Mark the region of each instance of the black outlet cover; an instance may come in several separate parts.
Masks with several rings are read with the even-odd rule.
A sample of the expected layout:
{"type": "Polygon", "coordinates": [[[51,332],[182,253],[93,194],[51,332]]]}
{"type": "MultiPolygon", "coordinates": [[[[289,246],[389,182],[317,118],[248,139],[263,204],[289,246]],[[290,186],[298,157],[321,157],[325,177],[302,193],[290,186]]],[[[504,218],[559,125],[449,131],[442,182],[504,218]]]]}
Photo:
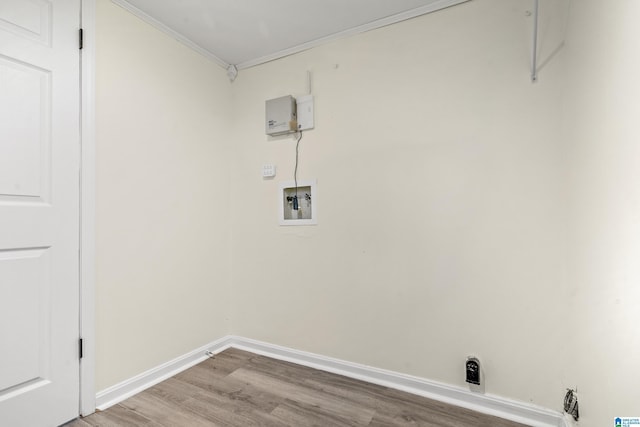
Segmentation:
{"type": "Polygon", "coordinates": [[[473,384],[480,385],[480,374],[479,363],[476,359],[471,359],[466,362],[466,382],[473,384]]]}

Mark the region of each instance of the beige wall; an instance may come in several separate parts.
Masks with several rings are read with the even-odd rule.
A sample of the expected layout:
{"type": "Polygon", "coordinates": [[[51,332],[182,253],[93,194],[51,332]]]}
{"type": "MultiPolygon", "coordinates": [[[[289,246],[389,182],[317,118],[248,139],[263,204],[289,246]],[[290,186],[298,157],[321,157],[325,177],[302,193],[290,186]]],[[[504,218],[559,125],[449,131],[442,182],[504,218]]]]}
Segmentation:
{"type": "MultiPolygon", "coordinates": [[[[486,392],[560,410],[565,388],[563,369],[567,290],[565,276],[566,246],[561,127],[562,58],[557,56],[547,62],[536,85],[528,79],[532,21],[524,12],[529,3],[506,0],[480,0],[317,48],[301,54],[243,71],[233,85],[236,146],[233,180],[233,329],[236,334],[464,387],[463,364],[469,354],[480,356],[486,375],[486,392]],[[293,180],[295,145],[293,138],[268,140],[264,134],[264,100],[288,94],[301,95],[306,92],[307,69],[313,72],[313,91],[316,98],[316,129],[305,134],[301,142],[299,179],[318,178],[319,224],[315,227],[278,227],[276,199],[278,180],[293,180]],[[273,181],[263,181],[259,174],[262,163],[276,162],[279,176],[273,181]]],[[[541,21],[542,61],[561,43],[565,2],[543,2],[545,14],[541,21]]]]}
{"type": "Polygon", "coordinates": [[[567,40],[567,65],[565,138],[568,142],[567,151],[571,201],[570,206],[570,302],[574,315],[571,327],[567,332],[571,352],[566,374],[579,389],[581,402],[581,426],[611,426],[615,416],[640,416],[640,391],[638,387],[637,362],[640,358],[640,260],[640,131],[637,124],[640,113],[640,25],[640,2],[625,0],[607,1],[586,0],[573,7],[567,40]]]}
{"type": "Polygon", "coordinates": [[[567,1],[541,0],[540,81],[529,82],[531,19],[525,12],[530,3],[507,0],[479,0],[242,71],[230,85],[223,70],[105,0],[98,1],[97,216],[97,382],[99,391],[229,333],[463,386],[462,365],[467,355],[475,354],[483,361],[487,392],[560,410],[565,387],[579,387],[583,426],[607,426],[615,415],[635,415],[639,397],[632,373],[640,352],[638,327],[640,225],[640,174],[637,121],[640,95],[638,53],[640,2],[628,0],[574,2],[567,24],[567,1]],[[314,227],[279,227],[276,215],[278,181],[293,179],[294,139],[264,137],[264,100],[288,94],[305,94],[307,70],[312,71],[317,125],[301,141],[299,179],[318,178],[319,225],[314,227]],[[266,162],[279,166],[276,180],[262,180],[259,169],[266,162]]]}
{"type": "Polygon", "coordinates": [[[230,239],[228,208],[230,186],[228,161],[229,153],[230,86],[224,70],[106,0],[99,0],[97,12],[97,285],[96,294],[97,340],[96,383],[99,391],[208,343],[229,333],[230,239]]]}

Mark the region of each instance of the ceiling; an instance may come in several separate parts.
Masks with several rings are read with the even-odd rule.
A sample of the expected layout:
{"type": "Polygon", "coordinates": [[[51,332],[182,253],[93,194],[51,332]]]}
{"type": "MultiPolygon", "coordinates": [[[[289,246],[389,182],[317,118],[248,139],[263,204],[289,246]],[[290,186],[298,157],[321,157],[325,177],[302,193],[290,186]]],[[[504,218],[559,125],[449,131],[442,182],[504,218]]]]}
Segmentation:
{"type": "Polygon", "coordinates": [[[119,5],[213,60],[225,68],[233,65],[240,69],[245,68],[296,53],[335,39],[352,35],[428,13],[470,0],[160,0],[111,0],[119,5]]]}

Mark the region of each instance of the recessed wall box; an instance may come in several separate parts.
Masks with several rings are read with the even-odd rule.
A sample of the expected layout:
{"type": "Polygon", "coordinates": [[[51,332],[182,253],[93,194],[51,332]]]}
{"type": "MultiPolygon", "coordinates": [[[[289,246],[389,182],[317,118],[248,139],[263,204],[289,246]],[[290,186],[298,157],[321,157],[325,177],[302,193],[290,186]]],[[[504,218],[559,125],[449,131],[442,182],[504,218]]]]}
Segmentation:
{"type": "Polygon", "coordinates": [[[265,104],[266,118],[266,134],[273,136],[286,134],[296,132],[298,127],[297,122],[296,101],[294,97],[290,96],[284,96],[276,99],[267,100],[265,104]]]}
{"type": "Polygon", "coordinates": [[[317,225],[318,221],[318,215],[317,211],[318,201],[317,181],[315,180],[303,180],[280,182],[278,199],[279,207],[279,224],[283,226],[298,225],[317,225]]]}

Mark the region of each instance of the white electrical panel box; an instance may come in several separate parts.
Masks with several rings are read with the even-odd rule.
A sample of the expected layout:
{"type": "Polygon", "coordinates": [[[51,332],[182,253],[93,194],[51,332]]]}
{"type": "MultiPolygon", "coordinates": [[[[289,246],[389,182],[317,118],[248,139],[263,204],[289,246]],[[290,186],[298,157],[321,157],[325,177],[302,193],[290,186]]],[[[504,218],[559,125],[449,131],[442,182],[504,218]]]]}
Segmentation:
{"type": "Polygon", "coordinates": [[[298,131],[296,100],[293,96],[288,95],[278,98],[267,100],[265,104],[266,118],[266,134],[273,136],[287,134],[298,131]]]}
{"type": "Polygon", "coordinates": [[[298,130],[302,131],[312,129],[314,128],[314,99],[313,95],[304,95],[306,96],[301,96],[296,99],[297,107],[297,114],[298,130]]]}

